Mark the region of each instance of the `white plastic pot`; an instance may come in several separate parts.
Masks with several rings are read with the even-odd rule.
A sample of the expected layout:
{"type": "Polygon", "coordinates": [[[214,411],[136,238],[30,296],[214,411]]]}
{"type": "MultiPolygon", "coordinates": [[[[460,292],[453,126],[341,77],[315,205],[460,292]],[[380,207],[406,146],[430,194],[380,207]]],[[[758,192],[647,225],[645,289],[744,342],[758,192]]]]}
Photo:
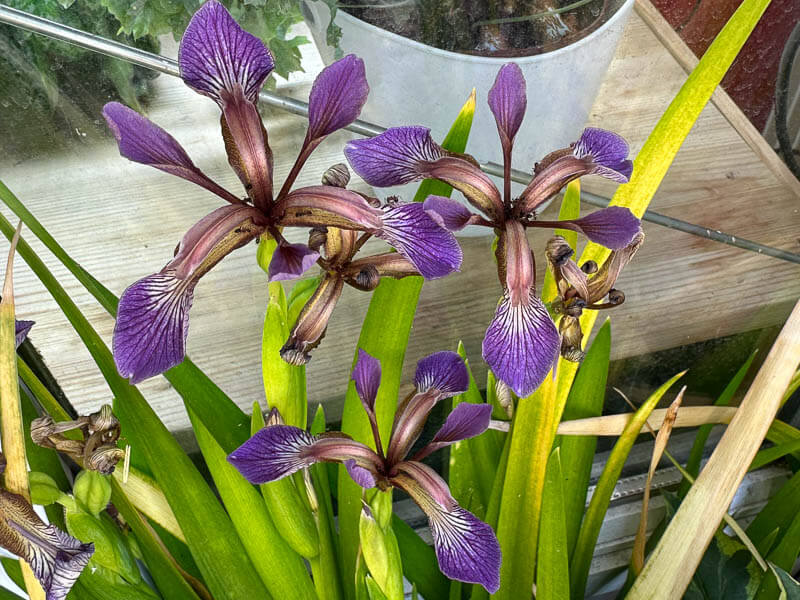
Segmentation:
{"type": "MultiPolygon", "coordinates": [[[[542,54],[512,59],[483,57],[440,50],[386,31],[353,17],[341,10],[337,11],[335,22],[342,30],[340,48],[345,54],[354,53],[365,61],[370,89],[369,99],[361,115],[362,119],[387,127],[401,125],[424,125],[431,128],[436,139],[441,141],[473,87],[477,88],[478,104],[467,151],[481,161],[503,162],[494,121],[486,103],[486,97],[500,67],[511,59],[520,66],[526,78],[528,97],[527,114],[514,145],[514,167],[529,171],[535,162],[551,151],[575,141],[586,121],[592,104],[615,51],[634,0],[626,0],[619,10],[604,24],[587,36],[568,46],[542,54]]],[[[301,0],[301,8],[316,44],[326,65],[334,60],[334,49],[326,45],[326,31],[330,18],[329,7],[321,0],[301,0]]]]}
{"type": "MultiPolygon", "coordinates": [[[[475,56],[441,50],[375,27],[340,10],[336,12],[335,22],[342,30],[340,48],[344,54],[354,53],[364,60],[371,93],[360,118],[385,127],[404,125],[423,125],[431,129],[435,140],[441,141],[473,88],[477,89],[477,107],[467,151],[482,162],[492,161],[502,165],[502,153],[494,119],[485,100],[501,65],[512,60],[520,66],[527,81],[527,113],[515,141],[512,161],[515,168],[531,172],[535,162],[553,150],[565,147],[576,140],[585,125],[589,112],[614,53],[633,5],[633,0],[625,0],[621,7],[600,27],[575,43],[546,53],[512,59],[475,56]]],[[[327,45],[326,32],[330,19],[330,9],[322,0],[301,0],[301,10],[324,62],[328,64],[334,60],[335,49],[327,45]]],[[[405,196],[412,190],[396,188],[389,191],[405,196]]],[[[473,234],[489,232],[485,228],[471,227],[473,234]]]]}

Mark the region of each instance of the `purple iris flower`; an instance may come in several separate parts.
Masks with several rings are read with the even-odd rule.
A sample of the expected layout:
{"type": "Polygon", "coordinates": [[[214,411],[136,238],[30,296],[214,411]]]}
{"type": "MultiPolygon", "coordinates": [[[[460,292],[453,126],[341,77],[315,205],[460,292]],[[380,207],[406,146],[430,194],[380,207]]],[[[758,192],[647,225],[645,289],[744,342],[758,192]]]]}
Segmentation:
{"type": "Polygon", "coordinates": [[[280,233],[283,226],[316,227],[330,226],[367,232],[387,242],[412,263],[425,278],[439,277],[459,268],[461,260],[460,248],[450,233],[435,222],[420,204],[373,206],[362,196],[346,189],[322,185],[292,190],[292,185],[309,156],[326,136],[356,120],[369,92],[363,61],[351,54],[325,68],[316,79],[309,97],[309,126],[299,154],[281,189],[275,194],[272,177],[272,155],[257,107],[258,92],[275,65],[271,53],[258,38],[242,30],[220,2],[210,0],[195,13],[180,42],[179,61],[182,79],[190,88],[214,100],[222,111],[221,128],[229,163],[240,179],[248,196],[243,199],[221,187],[201,172],[171,135],[134,111],[118,103],[109,103],[102,110],[124,157],[187,179],[214,193],[227,202],[192,226],[182,239],[172,260],[159,272],[139,280],[124,291],[119,304],[113,342],[114,358],[120,374],[136,383],[180,363],[184,359],[189,312],[198,280],[229,253],[265,233],[279,241],[268,272],[271,280],[296,278],[315,263],[320,254],[304,245],[288,243],[280,233]],[[438,248],[432,261],[429,246],[438,248]]]}
{"type": "Polygon", "coordinates": [[[501,68],[488,96],[488,102],[496,121],[504,157],[504,188],[502,194],[470,155],[450,153],[432,140],[429,129],[417,126],[392,128],[374,138],[350,141],[345,149],[345,155],[356,173],[373,186],[388,187],[426,178],[439,179],[458,189],[481,214],[474,213],[457,201],[430,195],[424,206],[444,226],[455,232],[471,224],[494,228],[498,237],[496,256],[503,294],[483,342],[483,357],[496,375],[520,396],[527,396],[542,382],[559,354],[559,334],[543,303],[535,294],[535,264],[526,235],[527,227],[556,227],[578,231],[591,240],[612,249],[619,249],[627,246],[640,230],[640,222],[627,208],[610,207],[574,220],[554,222],[536,220],[536,209],[556,194],[569,182],[584,175],[597,174],[621,183],[627,182],[632,172],[627,143],[614,133],[594,128],[585,129],[578,141],[569,147],[552,153],[535,166],[535,173],[530,183],[518,198],[511,198],[511,157],[514,138],[522,122],[526,106],[526,83],[519,67],[511,62],[501,68]]]}
{"type": "Polygon", "coordinates": [[[381,377],[380,361],[359,349],[359,356],[352,375],[356,389],[370,421],[376,450],[336,432],[313,436],[300,428],[284,425],[272,425],[261,430],[227,458],[253,484],[272,482],[321,461],[343,463],[353,480],[364,488],[377,487],[382,490],[397,487],[407,492],[428,516],[440,569],[449,578],[482,585],[492,594],[498,590],[501,550],[491,527],[460,507],[452,496],[446,483],[435,471],[420,461],[435,450],[478,435],[488,429],[491,413],[491,405],[463,403],[457,405],[433,439],[409,459],[407,455],[420,434],[430,412],[439,401],[464,392],[468,389],[469,377],[462,359],[454,352],[435,353],[419,361],[415,376],[416,393],[402,403],[396,414],[388,446],[385,452],[379,435],[374,408],[381,377]]]}

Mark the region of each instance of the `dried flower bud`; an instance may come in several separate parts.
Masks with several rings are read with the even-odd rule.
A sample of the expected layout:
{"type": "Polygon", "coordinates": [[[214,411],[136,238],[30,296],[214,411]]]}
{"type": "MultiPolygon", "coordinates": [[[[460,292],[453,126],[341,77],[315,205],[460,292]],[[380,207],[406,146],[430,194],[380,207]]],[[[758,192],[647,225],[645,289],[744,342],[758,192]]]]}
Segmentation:
{"type": "Polygon", "coordinates": [[[310,354],[304,352],[298,348],[284,346],[280,351],[280,355],[283,360],[289,364],[295,366],[301,366],[307,364],[311,358],[310,354]]]}
{"type": "Polygon", "coordinates": [[[116,465],[125,455],[125,451],[115,446],[101,446],[96,450],[84,461],[84,465],[87,470],[96,471],[103,475],[110,475],[114,470],[116,465]]]}
{"type": "Polygon", "coordinates": [[[555,236],[547,242],[546,249],[546,256],[553,267],[560,267],[566,263],[575,252],[562,236],[555,236]]]}
{"type": "Polygon", "coordinates": [[[346,164],[342,163],[339,163],[332,166],[325,171],[322,177],[322,184],[325,185],[342,188],[346,188],[350,180],[350,173],[346,164]]]}
{"type": "Polygon", "coordinates": [[[309,231],[308,246],[311,250],[318,251],[325,244],[327,237],[327,228],[323,227],[318,228],[314,228],[309,231]]]}
{"type": "Polygon", "coordinates": [[[371,291],[375,289],[380,282],[380,275],[377,268],[373,265],[369,264],[363,267],[353,278],[350,278],[346,281],[352,286],[363,291],[371,291]]]}
{"type": "Polygon", "coordinates": [[[30,433],[32,441],[37,445],[48,448],[55,448],[55,444],[49,439],[49,435],[53,435],[55,423],[51,417],[46,415],[32,420],[30,427],[30,433]]]}
{"type": "Polygon", "coordinates": [[[618,305],[623,303],[625,299],[625,294],[621,290],[613,289],[609,291],[608,298],[608,302],[614,305],[618,305]]]}
{"type": "Polygon", "coordinates": [[[570,316],[564,316],[559,324],[559,331],[562,337],[561,350],[562,357],[571,362],[581,362],[586,354],[581,350],[582,332],[578,318],[570,316]]]}
{"type": "Polygon", "coordinates": [[[513,400],[511,388],[504,382],[498,379],[495,387],[497,402],[509,418],[509,419],[513,419],[513,400]]]}
{"type": "Polygon", "coordinates": [[[581,265],[581,270],[586,274],[595,274],[598,270],[598,266],[596,262],[590,259],[581,265]]]}
{"type": "Polygon", "coordinates": [[[265,427],[268,427],[276,425],[281,425],[285,424],[285,423],[279,411],[276,407],[273,407],[265,417],[265,427]]]}

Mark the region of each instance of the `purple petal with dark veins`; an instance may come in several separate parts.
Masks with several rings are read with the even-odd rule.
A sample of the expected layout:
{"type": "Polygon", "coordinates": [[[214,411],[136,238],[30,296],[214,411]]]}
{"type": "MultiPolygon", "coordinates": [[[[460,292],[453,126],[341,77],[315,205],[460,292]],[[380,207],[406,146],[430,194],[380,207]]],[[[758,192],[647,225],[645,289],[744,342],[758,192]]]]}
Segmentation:
{"type": "Polygon", "coordinates": [[[286,425],[274,425],[260,430],[241,446],[227,457],[228,461],[237,468],[248,481],[255,484],[265,483],[279,479],[320,461],[344,462],[352,458],[359,466],[376,468],[380,463],[380,458],[369,447],[345,437],[316,437],[301,429],[286,425]]]}
{"type": "Polygon", "coordinates": [[[357,392],[364,406],[368,413],[374,413],[374,405],[381,379],[381,372],[380,361],[359,348],[358,353],[358,358],[354,369],[352,375],[357,392]]]}
{"type": "Polygon", "coordinates": [[[276,248],[272,256],[269,266],[268,278],[270,282],[295,279],[299,277],[315,264],[320,255],[303,244],[292,244],[285,242],[280,242],[276,248]]]}
{"type": "Polygon", "coordinates": [[[492,410],[492,406],[488,404],[474,404],[467,402],[461,402],[449,414],[444,424],[435,435],[431,443],[442,446],[447,445],[479,435],[485,431],[489,426],[492,410]]]}
{"type": "Polygon", "coordinates": [[[445,151],[433,141],[428,128],[416,126],[390,128],[376,137],[350,141],[345,147],[344,153],[353,170],[369,184],[378,187],[386,187],[403,184],[424,178],[424,174],[420,170],[420,164],[434,161],[446,155],[445,151]]]}
{"type": "Polygon", "coordinates": [[[589,128],[585,129],[577,142],[573,145],[573,154],[578,158],[590,158],[596,165],[594,173],[624,184],[629,180],[632,173],[633,166],[631,161],[627,159],[629,148],[625,140],[620,136],[612,132],[597,128],[589,128]]]}
{"type": "Polygon", "coordinates": [[[616,250],[626,247],[641,230],[639,219],[626,207],[614,206],[599,210],[579,219],[559,223],[559,227],[575,229],[592,241],[611,249],[616,250]]]}
{"type": "Polygon", "coordinates": [[[31,329],[35,323],[33,321],[23,320],[15,320],[15,347],[19,347],[20,344],[24,341],[28,334],[31,329]]]}
{"type": "Polygon", "coordinates": [[[520,67],[514,63],[508,63],[500,69],[488,96],[488,102],[495,119],[504,149],[509,148],[524,118],[527,103],[526,94],[526,83],[520,67]]]}
{"type": "Polygon", "coordinates": [[[433,279],[445,276],[460,269],[462,258],[462,251],[453,234],[436,222],[425,210],[421,203],[408,203],[385,209],[383,216],[383,227],[374,234],[385,241],[410,261],[424,278],[433,279]]]}
{"type": "Polygon", "coordinates": [[[428,517],[440,570],[450,579],[482,585],[490,594],[499,590],[500,580],[501,550],[495,534],[491,527],[458,505],[452,497],[445,481],[426,465],[411,460],[397,464],[399,474],[391,480],[392,484],[402,488],[412,497],[428,517]]]}
{"type": "Polygon", "coordinates": [[[231,16],[222,4],[214,0],[209,0],[193,16],[182,38],[178,57],[181,75],[185,83],[200,93],[209,96],[221,104],[223,90],[231,94],[240,86],[249,102],[255,102],[260,88],[274,66],[272,55],[260,39],[242,29],[231,16]]]}
{"type": "Polygon", "coordinates": [[[460,202],[447,197],[431,195],[424,201],[423,206],[426,212],[443,227],[450,231],[459,231],[468,225],[473,218],[478,216],[473,213],[460,202]]]}
{"type": "Polygon", "coordinates": [[[354,459],[350,459],[343,462],[350,476],[357,484],[363,488],[368,489],[375,487],[376,481],[372,473],[369,469],[359,466],[354,459]]]}
{"type": "Polygon", "coordinates": [[[457,353],[450,351],[442,351],[429,355],[418,362],[414,380],[415,385],[419,393],[431,391],[437,392],[439,399],[448,398],[466,391],[469,385],[469,374],[463,361],[457,353]]]}
{"type": "Polygon", "coordinates": [[[118,307],[113,337],[113,355],[119,374],[134,384],[165,371],[183,361],[185,355],[189,321],[189,310],[192,306],[194,282],[181,280],[169,273],[156,273],[134,283],[123,292],[118,307]]]}
{"type": "Polygon", "coordinates": [[[307,453],[318,439],[300,428],[287,425],[274,425],[260,430],[235,451],[228,455],[227,459],[250,483],[261,484],[277,480],[319,461],[307,453]]]}
{"type": "Polygon", "coordinates": [[[559,353],[560,342],[558,332],[546,309],[540,300],[531,293],[528,301],[513,306],[507,292],[498,306],[494,317],[486,333],[482,346],[484,359],[498,378],[510,386],[519,397],[525,397],[535,390],[544,379],[557,358],[559,353]]]}
{"type": "Polygon", "coordinates": [[[264,227],[254,225],[253,219],[261,215],[251,206],[238,204],[224,206],[214,211],[193,226],[182,239],[175,256],[160,272],[139,280],[124,291],[119,304],[113,338],[113,354],[119,373],[135,384],[180,363],[184,358],[186,337],[188,330],[188,313],[192,303],[193,291],[198,279],[232,251],[258,236],[264,227]]]}
{"type": "Polygon", "coordinates": [[[325,136],[352,123],[359,115],[369,93],[364,64],[362,60],[351,53],[323,69],[314,82],[309,98],[309,126],[307,139],[312,140],[325,136]]]}
{"type": "Polygon", "coordinates": [[[46,524],[38,516],[30,503],[21,496],[0,489],[0,539],[4,548],[20,557],[30,565],[33,573],[45,592],[47,600],[64,600],[75,582],[88,563],[94,551],[94,545],[90,543],[83,543],[55,526],[46,524]]]}
{"type": "Polygon", "coordinates": [[[120,154],[132,161],[152,166],[158,169],[196,183],[230,202],[239,203],[238,198],[215,183],[198,169],[177,141],[167,132],[133,110],[117,102],[110,102],[103,107],[103,114],[118,143],[120,154]]]}

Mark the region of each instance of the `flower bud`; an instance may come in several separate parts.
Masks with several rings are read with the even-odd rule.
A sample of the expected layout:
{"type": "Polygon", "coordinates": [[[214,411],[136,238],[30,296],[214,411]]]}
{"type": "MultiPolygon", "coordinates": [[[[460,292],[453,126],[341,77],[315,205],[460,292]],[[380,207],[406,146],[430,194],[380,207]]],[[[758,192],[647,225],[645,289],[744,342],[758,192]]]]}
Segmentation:
{"type": "Polygon", "coordinates": [[[86,511],[95,516],[105,509],[110,500],[111,494],[111,486],[106,477],[95,471],[85,470],[79,473],[75,480],[73,487],[73,494],[75,498],[86,511]]]}
{"type": "Polygon", "coordinates": [[[389,527],[384,530],[375,518],[368,504],[363,503],[359,526],[359,535],[362,555],[371,576],[388,600],[400,600],[404,597],[402,575],[402,567],[399,549],[393,530],[389,527]]]}

